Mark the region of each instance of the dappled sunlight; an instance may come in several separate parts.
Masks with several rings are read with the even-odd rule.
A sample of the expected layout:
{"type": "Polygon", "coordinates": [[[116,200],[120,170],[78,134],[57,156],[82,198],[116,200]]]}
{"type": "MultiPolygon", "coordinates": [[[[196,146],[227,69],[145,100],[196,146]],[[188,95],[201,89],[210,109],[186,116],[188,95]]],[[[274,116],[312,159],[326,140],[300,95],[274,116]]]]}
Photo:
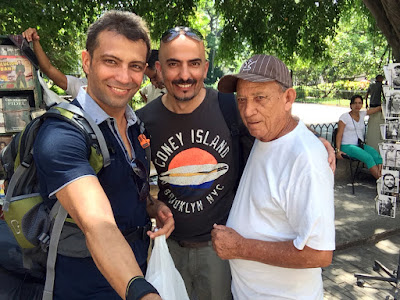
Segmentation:
{"type": "Polygon", "coordinates": [[[386,253],[393,254],[398,254],[399,252],[399,247],[395,244],[389,240],[386,240],[378,242],[375,246],[382,251],[386,253]]]}

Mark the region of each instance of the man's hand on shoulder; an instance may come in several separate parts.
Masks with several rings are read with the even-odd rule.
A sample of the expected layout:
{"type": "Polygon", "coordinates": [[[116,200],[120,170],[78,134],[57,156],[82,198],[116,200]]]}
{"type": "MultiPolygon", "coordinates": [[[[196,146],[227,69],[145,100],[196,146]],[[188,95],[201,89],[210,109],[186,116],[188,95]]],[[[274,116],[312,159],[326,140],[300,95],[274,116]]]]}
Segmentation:
{"type": "Polygon", "coordinates": [[[332,146],[325,138],[319,137],[319,140],[322,142],[326,149],[328,153],[328,162],[334,174],[336,167],[336,156],[334,148],[332,146]]]}
{"type": "Polygon", "coordinates": [[[167,239],[174,229],[174,220],[173,215],[170,209],[162,202],[149,195],[149,200],[147,206],[147,211],[150,217],[156,219],[157,228],[159,228],[158,232],[147,231],[148,236],[153,239],[158,236],[165,235],[167,239]]]}

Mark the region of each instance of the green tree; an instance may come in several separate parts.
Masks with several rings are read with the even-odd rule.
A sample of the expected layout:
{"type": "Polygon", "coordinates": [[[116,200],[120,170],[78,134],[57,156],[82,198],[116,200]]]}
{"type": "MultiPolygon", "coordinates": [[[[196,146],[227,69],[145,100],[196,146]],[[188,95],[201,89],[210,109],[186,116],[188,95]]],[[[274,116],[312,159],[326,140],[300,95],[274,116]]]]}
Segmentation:
{"type": "MultiPolygon", "coordinates": [[[[38,26],[44,48],[55,65],[67,73],[80,72],[79,62],[79,52],[84,46],[85,33],[89,24],[106,10],[113,9],[121,9],[134,12],[143,17],[149,25],[155,46],[165,30],[177,25],[187,25],[202,31],[209,44],[212,63],[212,77],[216,78],[217,66],[224,70],[236,68],[238,62],[255,53],[264,53],[275,54],[289,64],[294,64],[293,59],[297,57],[317,63],[329,59],[329,42],[335,35],[340,18],[349,7],[360,4],[361,0],[332,0],[326,1],[304,0],[179,0],[172,1],[162,0],[132,0],[128,1],[112,0],[16,0],[10,1],[0,0],[0,27],[2,34],[17,34],[29,27],[38,26]]],[[[399,39],[398,32],[400,27],[393,22],[392,33],[384,31],[384,20],[391,21],[394,17],[400,15],[398,1],[386,0],[363,0],[372,13],[373,18],[367,18],[371,21],[377,19],[377,25],[384,33],[393,49],[395,58],[400,47],[394,48],[399,39]],[[383,8],[386,14],[386,19],[376,12],[383,8]]]]}
{"type": "Polygon", "coordinates": [[[377,25],[385,36],[388,42],[392,49],[394,59],[398,62],[400,62],[400,5],[399,1],[387,0],[362,0],[366,6],[370,11],[375,20],[377,25]]]}
{"type": "Polygon", "coordinates": [[[373,78],[377,74],[382,73],[382,67],[387,61],[389,56],[387,41],[376,25],[373,18],[361,0],[358,2],[354,1],[353,5],[341,13],[341,17],[336,29],[334,37],[330,37],[326,38],[327,50],[327,54],[322,62],[316,62],[302,59],[301,57],[295,56],[295,63],[292,65],[297,84],[307,84],[312,85],[321,82],[327,82],[332,83],[338,80],[353,80],[355,76],[363,75],[368,78],[373,78]]]}

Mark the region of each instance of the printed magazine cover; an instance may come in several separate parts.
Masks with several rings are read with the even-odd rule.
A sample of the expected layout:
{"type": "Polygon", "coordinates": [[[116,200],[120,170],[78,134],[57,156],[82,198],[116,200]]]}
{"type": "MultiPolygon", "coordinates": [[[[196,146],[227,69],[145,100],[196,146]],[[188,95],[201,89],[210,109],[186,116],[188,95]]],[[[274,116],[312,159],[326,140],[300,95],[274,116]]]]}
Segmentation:
{"type": "Polygon", "coordinates": [[[14,96],[12,97],[8,96],[4,96],[2,101],[5,127],[5,132],[18,132],[24,129],[26,125],[30,122],[31,118],[30,117],[30,108],[28,100],[28,97],[22,97],[14,96]]]}
{"type": "Polygon", "coordinates": [[[0,89],[31,89],[34,87],[34,83],[32,71],[32,66],[29,60],[25,56],[21,56],[20,50],[14,46],[8,45],[0,45],[0,89]]]}

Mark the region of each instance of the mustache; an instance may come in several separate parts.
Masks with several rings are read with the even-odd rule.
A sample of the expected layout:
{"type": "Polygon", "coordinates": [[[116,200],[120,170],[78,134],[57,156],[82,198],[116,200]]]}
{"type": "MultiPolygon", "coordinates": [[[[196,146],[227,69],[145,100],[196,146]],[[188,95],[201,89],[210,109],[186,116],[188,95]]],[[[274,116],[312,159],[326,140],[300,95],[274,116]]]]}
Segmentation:
{"type": "Polygon", "coordinates": [[[181,79],[177,80],[173,80],[172,83],[175,84],[196,84],[197,82],[197,80],[195,79],[188,79],[186,80],[181,79]]]}

